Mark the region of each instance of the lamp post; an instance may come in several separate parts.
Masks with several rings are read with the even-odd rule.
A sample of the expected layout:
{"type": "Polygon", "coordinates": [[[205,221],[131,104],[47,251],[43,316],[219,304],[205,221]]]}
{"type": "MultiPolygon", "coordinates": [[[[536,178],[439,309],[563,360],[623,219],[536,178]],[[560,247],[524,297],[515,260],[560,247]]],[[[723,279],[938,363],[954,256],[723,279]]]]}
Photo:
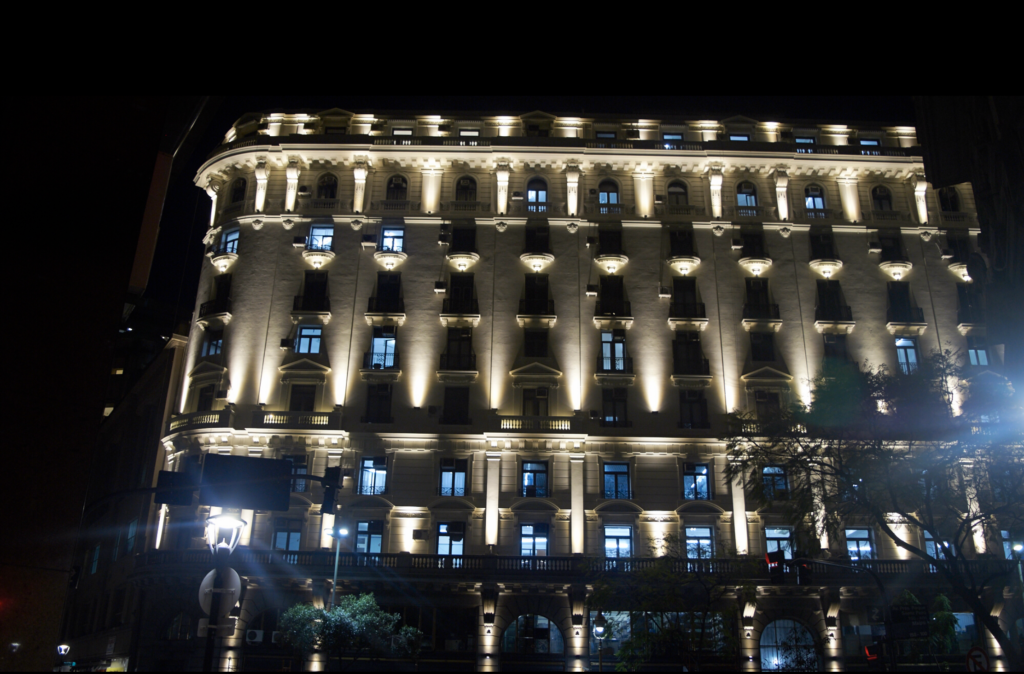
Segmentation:
{"type": "Polygon", "coordinates": [[[334,570],[330,600],[329,611],[333,609],[334,604],[338,572],[338,566],[340,554],[340,550],[342,538],[347,537],[348,533],[348,529],[335,526],[329,534],[336,539],[336,551],[334,563],[334,570]]]}
{"type": "Polygon", "coordinates": [[[599,672],[603,672],[603,641],[607,635],[607,621],[600,610],[594,621],[594,627],[593,629],[595,638],[598,640],[599,666],[599,672]]]}
{"type": "Polygon", "coordinates": [[[224,588],[223,578],[228,572],[237,575],[227,567],[228,557],[237,547],[242,529],[247,523],[234,514],[223,513],[207,519],[206,537],[208,545],[214,558],[213,580],[210,599],[210,624],[208,625],[206,646],[204,655],[203,672],[213,672],[214,644],[221,617],[220,596],[224,588]],[[229,536],[222,538],[221,534],[225,529],[229,536]]]}

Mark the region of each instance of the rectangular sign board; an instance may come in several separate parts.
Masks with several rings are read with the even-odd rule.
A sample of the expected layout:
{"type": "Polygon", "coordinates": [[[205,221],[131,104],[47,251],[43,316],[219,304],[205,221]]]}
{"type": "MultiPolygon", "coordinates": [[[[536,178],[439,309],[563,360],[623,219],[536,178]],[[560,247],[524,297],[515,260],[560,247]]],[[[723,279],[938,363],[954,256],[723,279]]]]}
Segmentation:
{"type": "Polygon", "coordinates": [[[928,625],[929,617],[927,605],[916,605],[892,606],[890,610],[892,618],[892,638],[897,639],[928,639],[928,625]]]}
{"type": "Polygon", "coordinates": [[[292,462],[282,459],[271,459],[213,454],[208,454],[205,458],[202,475],[199,504],[220,507],[272,511],[286,511],[289,507],[292,462]]]}
{"type": "Polygon", "coordinates": [[[186,472],[160,471],[158,475],[157,488],[159,489],[154,496],[154,503],[182,506],[191,506],[196,481],[196,477],[186,472]]]}

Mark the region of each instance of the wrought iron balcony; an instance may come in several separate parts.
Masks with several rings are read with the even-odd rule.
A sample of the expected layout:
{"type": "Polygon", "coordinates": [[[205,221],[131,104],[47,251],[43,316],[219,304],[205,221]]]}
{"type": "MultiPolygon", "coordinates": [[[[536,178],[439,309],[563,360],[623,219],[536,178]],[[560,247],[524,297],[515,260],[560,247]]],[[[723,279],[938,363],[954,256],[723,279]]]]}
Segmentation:
{"type": "Polygon", "coordinates": [[[330,312],[330,298],[325,296],[305,296],[302,295],[294,297],[293,306],[293,311],[318,312],[330,312]]]}
{"type": "Polygon", "coordinates": [[[745,303],[743,310],[743,319],[780,319],[779,304],[759,304],[745,303]]]}
{"type": "Polygon", "coordinates": [[[820,306],[815,308],[815,321],[839,321],[848,322],[853,320],[851,307],[844,305],[840,306],[820,306]]]}
{"type": "Polygon", "coordinates": [[[739,219],[760,220],[769,219],[774,217],[774,208],[769,206],[735,206],[727,209],[727,216],[739,219]]]}
{"type": "Polygon", "coordinates": [[[476,364],[476,354],[441,354],[438,369],[442,371],[474,371],[477,369],[476,364]]]}
{"type": "Polygon", "coordinates": [[[923,309],[919,307],[906,307],[901,309],[889,308],[887,311],[887,323],[924,323],[923,309]]]}
{"type": "Polygon", "coordinates": [[[362,367],[368,370],[373,369],[375,370],[400,368],[400,359],[398,349],[391,351],[370,351],[364,352],[363,364],[362,367]]]}
{"type": "Polygon", "coordinates": [[[457,299],[449,298],[443,300],[442,314],[480,314],[478,299],[457,299]]]}
{"type": "Polygon", "coordinates": [[[404,313],[404,300],[401,298],[394,299],[386,298],[371,297],[368,301],[367,313],[404,313]]]}
{"type": "Polygon", "coordinates": [[[203,318],[211,315],[231,313],[231,301],[229,297],[226,299],[218,299],[205,302],[200,306],[199,313],[199,318],[203,318]]]}
{"type": "Polygon", "coordinates": [[[705,303],[683,303],[671,302],[669,316],[675,318],[706,318],[705,303]]]}
{"type": "Polygon", "coordinates": [[[555,315],[554,304],[554,300],[546,300],[527,299],[519,301],[519,315],[555,315]]]}
{"type": "Polygon", "coordinates": [[[619,300],[617,301],[600,301],[596,302],[595,311],[595,316],[632,316],[631,309],[631,303],[628,301],[619,300]]]}
{"type": "Polygon", "coordinates": [[[633,357],[606,357],[598,356],[596,369],[599,374],[633,374],[633,357]]]}
{"type": "Polygon", "coordinates": [[[678,375],[709,376],[710,374],[709,359],[702,357],[698,358],[674,359],[673,366],[673,374],[678,375]]]}

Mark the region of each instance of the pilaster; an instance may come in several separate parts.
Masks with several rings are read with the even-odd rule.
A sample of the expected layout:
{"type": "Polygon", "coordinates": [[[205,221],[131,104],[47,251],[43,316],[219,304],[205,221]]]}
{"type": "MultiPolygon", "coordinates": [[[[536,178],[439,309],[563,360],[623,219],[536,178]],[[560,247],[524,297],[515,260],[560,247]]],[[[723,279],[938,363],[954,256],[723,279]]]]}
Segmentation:
{"type": "Polygon", "coordinates": [[[499,215],[504,215],[507,213],[508,197],[508,190],[510,171],[510,164],[507,162],[498,162],[495,174],[497,178],[497,202],[496,204],[499,215]]]}
{"type": "Polygon", "coordinates": [[[584,534],[585,530],[584,489],[584,454],[570,454],[571,506],[571,554],[583,554],[585,550],[584,534]]]}
{"type": "Polygon", "coordinates": [[[363,210],[366,181],[368,170],[366,161],[361,158],[355,161],[353,165],[354,186],[353,207],[354,213],[361,213],[363,210]]]}
{"type": "Polygon", "coordinates": [[[788,186],[789,178],[787,170],[779,168],[773,172],[776,188],[776,197],[779,219],[785,221],[789,220],[790,216],[788,198],[788,186]]]}
{"type": "Polygon", "coordinates": [[[209,226],[212,228],[214,226],[217,212],[217,206],[218,196],[225,183],[224,179],[216,175],[212,175],[207,178],[207,183],[205,188],[207,193],[211,199],[211,210],[209,226]]]}
{"type": "Polygon", "coordinates": [[[485,524],[485,542],[493,552],[498,544],[499,510],[500,484],[501,451],[487,451],[487,478],[485,524]]]}
{"type": "Polygon", "coordinates": [[[294,212],[297,194],[298,180],[301,170],[298,158],[290,158],[289,163],[286,169],[286,176],[287,186],[286,191],[285,212],[294,212]]]}
{"type": "Polygon", "coordinates": [[[708,174],[711,192],[712,208],[712,213],[714,218],[719,219],[722,217],[722,195],[723,173],[721,166],[709,168],[708,174]]]}
{"type": "Polygon", "coordinates": [[[581,172],[578,164],[572,163],[568,163],[566,167],[567,195],[567,208],[569,217],[576,217],[579,212],[579,196],[578,192],[579,184],[579,180],[581,172]]]}
{"type": "Polygon", "coordinates": [[[255,199],[255,212],[260,213],[264,212],[267,188],[269,177],[271,170],[265,158],[258,158],[257,165],[254,171],[257,183],[255,199]]]}
{"type": "Polygon", "coordinates": [[[926,197],[927,183],[923,174],[914,174],[912,181],[918,217],[918,222],[922,224],[926,224],[928,220],[927,204],[926,197]]]}
{"type": "Polygon", "coordinates": [[[863,219],[861,215],[860,202],[858,191],[858,183],[856,179],[849,177],[842,177],[838,179],[842,207],[845,220],[849,222],[859,222],[863,219]]]}
{"type": "Polygon", "coordinates": [[[441,181],[443,174],[443,170],[439,168],[427,168],[422,170],[422,209],[429,214],[437,213],[440,209],[440,203],[441,181]]]}
{"type": "Polygon", "coordinates": [[[653,204],[654,200],[653,187],[653,174],[646,172],[637,172],[633,174],[635,194],[635,212],[638,217],[648,218],[653,215],[653,204]]]}

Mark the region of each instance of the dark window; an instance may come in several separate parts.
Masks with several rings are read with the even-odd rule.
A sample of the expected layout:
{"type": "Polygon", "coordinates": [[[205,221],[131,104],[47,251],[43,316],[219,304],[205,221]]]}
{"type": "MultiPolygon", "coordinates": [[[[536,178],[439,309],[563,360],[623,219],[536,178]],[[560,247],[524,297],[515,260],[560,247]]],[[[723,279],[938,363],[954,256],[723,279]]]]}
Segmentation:
{"type": "Polygon", "coordinates": [[[328,292],[328,272],[312,271],[305,272],[302,306],[307,310],[315,311],[324,309],[328,292]]]}
{"type": "Polygon", "coordinates": [[[759,228],[745,227],[741,230],[742,254],[743,257],[748,257],[763,258],[767,257],[765,250],[764,237],[763,231],[759,228]]]}
{"type": "Polygon", "coordinates": [[[852,314],[845,302],[839,281],[830,280],[817,280],[817,286],[818,304],[816,312],[816,320],[831,321],[847,321],[852,320],[852,314]]]}
{"type": "Polygon", "coordinates": [[[686,185],[679,181],[674,181],[667,186],[667,198],[669,206],[683,206],[688,205],[688,193],[686,185]]]}
{"type": "Polygon", "coordinates": [[[204,357],[222,354],[223,340],[223,330],[207,330],[205,334],[205,338],[203,342],[200,356],[204,357]]]}
{"type": "Polygon", "coordinates": [[[967,324],[984,322],[984,297],[982,293],[980,284],[974,283],[957,283],[959,305],[958,312],[958,322],[967,324]]]}
{"type": "Polygon", "coordinates": [[[612,427],[625,427],[630,426],[627,417],[627,389],[623,388],[602,388],[603,409],[601,426],[612,427]]]}
{"type": "Polygon", "coordinates": [[[626,354],[625,343],[625,330],[601,331],[601,360],[599,369],[603,372],[625,372],[631,370],[626,354]]]}
{"type": "Polygon", "coordinates": [[[403,252],[405,250],[404,245],[404,228],[389,226],[382,228],[379,249],[383,251],[403,252]]]}
{"type": "Polygon", "coordinates": [[[466,425],[471,423],[469,416],[469,387],[452,387],[450,386],[445,388],[445,393],[442,423],[454,425],[466,425]]]}
{"type": "Polygon", "coordinates": [[[549,415],[549,389],[544,387],[536,388],[523,389],[523,416],[538,416],[545,417],[549,415]]]}
{"type": "Polygon", "coordinates": [[[307,492],[308,481],[303,477],[308,474],[307,461],[306,455],[295,455],[283,457],[291,463],[291,474],[292,476],[290,488],[292,492],[307,492]]]}
{"type": "Polygon", "coordinates": [[[315,408],[315,399],[317,386],[314,384],[291,384],[289,411],[312,412],[315,408]]]}
{"type": "Polygon", "coordinates": [[[333,135],[337,134],[340,135],[344,135],[348,133],[348,128],[344,126],[326,126],[323,133],[333,135]]]}
{"type": "Polygon", "coordinates": [[[125,554],[132,555],[135,550],[136,540],[138,525],[138,519],[134,519],[129,522],[125,538],[125,554]]]}
{"type": "MultiPolygon", "coordinates": [[[[562,654],[564,650],[564,641],[558,626],[542,615],[521,615],[507,626],[502,636],[501,652],[531,654],[562,654]]],[[[546,550],[547,540],[547,525],[530,525],[544,527],[542,534],[546,550]]],[[[531,531],[530,535],[541,534],[541,531],[531,531]]]]}
{"type": "Polygon", "coordinates": [[[711,559],[714,555],[714,549],[713,542],[714,540],[712,527],[685,527],[684,532],[684,540],[687,559],[711,559]]]}
{"type": "Polygon", "coordinates": [[[628,558],[632,556],[631,535],[631,527],[622,525],[605,525],[604,530],[605,536],[604,540],[605,558],[628,558]]]}
{"type": "Polygon", "coordinates": [[[839,363],[848,361],[847,340],[847,335],[843,334],[823,334],[824,344],[824,353],[826,362],[830,361],[839,363]]]}
{"type": "Polygon", "coordinates": [[[774,337],[773,333],[768,333],[750,332],[751,342],[751,356],[753,361],[758,362],[771,362],[775,360],[774,341],[774,337]]]}
{"type": "Polygon", "coordinates": [[[960,211],[960,202],[956,187],[949,187],[941,188],[938,192],[941,210],[944,212],[956,212],[960,211]]]}
{"type": "Polygon", "coordinates": [[[982,336],[967,335],[968,353],[971,365],[988,366],[989,361],[985,338],[982,336]]]}
{"type": "Polygon", "coordinates": [[[818,185],[811,185],[805,188],[805,205],[807,209],[825,209],[825,197],[823,188],[818,185]]]}
{"type": "Polygon", "coordinates": [[[473,274],[451,274],[450,279],[449,296],[448,300],[449,306],[447,312],[462,314],[469,314],[478,313],[478,308],[475,308],[473,303],[474,297],[474,278],[473,274]]]}
{"type": "Polygon", "coordinates": [[[770,500],[783,499],[788,499],[789,489],[786,471],[783,467],[777,466],[765,466],[762,471],[763,488],[765,497],[770,500]]]}
{"type": "Polygon", "coordinates": [[[475,228],[471,226],[458,226],[453,229],[450,250],[453,252],[476,252],[475,228]]]}
{"type": "Polygon", "coordinates": [[[525,357],[548,357],[548,329],[524,329],[525,349],[525,357]]]}
{"type": "Polygon", "coordinates": [[[629,469],[628,463],[604,463],[604,488],[603,493],[605,499],[627,499],[631,498],[630,490],[629,469]]]}
{"type": "Polygon", "coordinates": [[[882,249],[881,254],[882,261],[890,261],[905,260],[906,258],[903,252],[902,239],[899,230],[884,230],[879,232],[879,241],[882,249]]]}
{"type": "Polygon", "coordinates": [[[711,488],[709,470],[709,464],[685,463],[683,473],[683,498],[687,500],[709,500],[711,497],[711,488]]]}
{"type": "Polygon", "coordinates": [[[892,197],[889,189],[883,186],[877,186],[871,190],[873,209],[877,211],[893,211],[892,197]]]}
{"type": "Polygon", "coordinates": [[[946,237],[947,243],[953,255],[951,262],[966,264],[970,257],[971,251],[969,236],[966,232],[947,232],[946,237]]]}
{"type": "Polygon", "coordinates": [[[670,231],[669,235],[670,249],[671,256],[691,256],[695,255],[695,251],[693,239],[693,231],[690,229],[676,229],[670,231]]]}
{"type": "Polygon", "coordinates": [[[300,550],[301,546],[302,520],[296,520],[279,518],[275,519],[274,530],[274,549],[282,551],[293,552],[300,550]]]}
{"type": "Polygon", "coordinates": [[[765,391],[755,391],[755,406],[757,419],[763,422],[772,420],[778,418],[781,411],[781,403],[779,394],[775,392],[765,391]]]}
{"type": "Polygon", "coordinates": [[[437,554],[447,556],[463,556],[464,540],[465,522],[453,522],[451,523],[439,523],[437,532],[438,550],[437,554]]]}
{"type": "Polygon", "coordinates": [[[710,427],[708,415],[707,401],[703,391],[695,390],[682,390],[680,394],[680,428],[689,429],[702,429],[710,427]]]}
{"type": "Polygon", "coordinates": [[[337,199],[338,179],[333,175],[329,174],[325,174],[318,179],[317,184],[316,198],[321,199],[337,199]]]}
{"type": "Polygon", "coordinates": [[[310,236],[306,247],[311,250],[333,250],[333,227],[315,226],[311,227],[310,236]]]}
{"type": "Polygon", "coordinates": [[[549,302],[549,279],[547,274],[525,274],[525,302],[522,313],[533,315],[545,315],[553,312],[553,308],[549,302]]]}
{"type": "Polygon", "coordinates": [[[834,241],[832,232],[827,230],[818,230],[812,229],[810,237],[811,249],[811,260],[835,259],[834,245],[834,241]]]}
{"type": "Polygon", "coordinates": [[[464,177],[457,180],[455,195],[457,201],[477,201],[477,186],[476,181],[472,178],[464,177]]]}
{"type": "Polygon", "coordinates": [[[768,280],[756,278],[745,278],[746,285],[747,305],[753,310],[760,311],[761,308],[766,307],[770,305],[769,286],[768,280]]]}
{"type": "Polygon", "coordinates": [[[531,462],[527,461],[523,463],[522,478],[522,496],[527,497],[545,497],[549,496],[548,489],[548,471],[546,462],[531,462]]]}
{"type": "Polygon", "coordinates": [[[443,369],[450,370],[476,370],[476,365],[472,345],[472,328],[448,328],[447,335],[447,348],[443,358],[443,369]]]}
{"type": "Polygon", "coordinates": [[[367,405],[366,410],[365,423],[392,423],[393,421],[391,414],[392,390],[392,385],[388,384],[371,384],[367,386],[367,405]]]}
{"type": "Polygon", "coordinates": [[[192,638],[191,618],[187,612],[181,612],[173,619],[168,627],[166,634],[166,639],[172,641],[187,640],[192,638]]]}
{"type": "MultiPolygon", "coordinates": [[[[543,179],[535,178],[528,182],[527,187],[527,211],[533,213],[540,213],[547,212],[548,192],[547,184],[543,179]]],[[[529,244],[529,235],[527,240],[529,244]]]]}
{"type": "Polygon", "coordinates": [[[613,228],[599,229],[599,253],[602,255],[617,255],[622,254],[623,250],[622,241],[622,229],[613,228]]]}
{"type": "Polygon", "coordinates": [[[97,544],[92,550],[92,554],[91,561],[87,563],[89,569],[90,575],[96,574],[98,569],[98,562],[100,557],[101,551],[101,544],[97,544]]]}
{"type": "Polygon", "coordinates": [[[231,297],[231,286],[232,276],[229,274],[222,274],[214,278],[214,289],[215,299],[220,306],[225,306],[231,297]]]}
{"type": "Polygon", "coordinates": [[[737,205],[740,207],[757,207],[757,191],[755,186],[750,182],[745,182],[740,183],[737,187],[737,205]]]}
{"type": "Polygon", "coordinates": [[[402,312],[401,291],[401,274],[392,272],[378,272],[376,295],[375,306],[376,304],[376,311],[383,312],[402,312]]]}
{"type": "Polygon", "coordinates": [[[919,355],[916,338],[912,337],[897,337],[895,342],[899,367],[903,374],[913,374],[917,370],[919,363],[919,355]]]}
{"type": "Polygon", "coordinates": [[[238,178],[232,183],[231,196],[231,203],[237,203],[243,201],[245,198],[247,183],[246,179],[238,178]]]}
{"type": "Polygon", "coordinates": [[[889,305],[888,316],[888,322],[923,322],[923,312],[912,304],[908,282],[894,282],[887,283],[889,305]]]}
{"type": "Polygon", "coordinates": [[[304,325],[299,327],[296,342],[296,353],[319,354],[320,350],[322,331],[322,326],[312,326],[304,325]]]}
{"type": "Polygon", "coordinates": [[[627,304],[624,299],[623,281],[623,277],[619,276],[600,276],[600,300],[597,304],[598,314],[603,315],[628,315],[627,304]]]}
{"type": "Polygon", "coordinates": [[[406,200],[408,191],[408,182],[403,176],[393,176],[387,181],[386,196],[387,200],[406,200]]]}
{"type": "Polygon", "coordinates": [[[445,459],[441,459],[440,486],[440,496],[465,496],[467,492],[466,488],[468,468],[468,459],[458,459],[449,458],[445,459]]]}
{"type": "Polygon", "coordinates": [[[379,554],[382,549],[382,543],[383,521],[364,521],[357,524],[355,552],[362,554],[379,554]]]}
{"type": "Polygon", "coordinates": [[[196,411],[200,412],[213,410],[212,409],[215,391],[215,386],[211,384],[202,387],[198,390],[196,411]]]}
{"type": "Polygon", "coordinates": [[[526,228],[525,245],[525,252],[534,253],[545,253],[550,252],[550,231],[547,225],[528,224],[526,228]]]}
{"type": "Polygon", "coordinates": [[[376,495],[386,493],[387,481],[387,460],[385,456],[378,456],[374,457],[365,457],[361,459],[360,466],[360,480],[358,493],[362,495],[376,495]]]}
{"type": "Polygon", "coordinates": [[[523,524],[521,527],[521,556],[525,557],[540,556],[548,556],[549,551],[548,542],[549,525],[545,524],[523,524]]]}

